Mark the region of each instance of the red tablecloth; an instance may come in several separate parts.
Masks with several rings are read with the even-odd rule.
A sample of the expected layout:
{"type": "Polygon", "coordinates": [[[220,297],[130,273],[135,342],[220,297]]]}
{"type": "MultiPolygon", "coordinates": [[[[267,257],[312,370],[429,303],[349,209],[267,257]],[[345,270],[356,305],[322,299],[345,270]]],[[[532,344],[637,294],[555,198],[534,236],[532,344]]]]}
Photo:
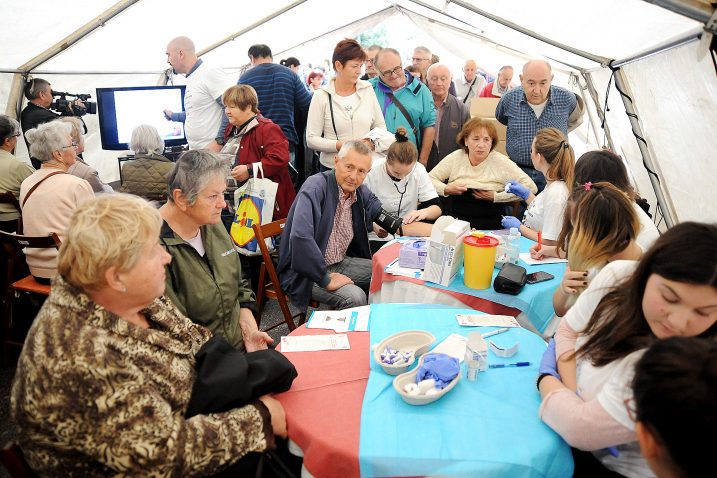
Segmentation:
{"type": "MultiPolygon", "coordinates": [[[[289,437],[300,446],[304,454],[304,467],[316,477],[333,476],[351,478],[360,476],[358,456],[359,450],[360,419],[362,403],[369,374],[369,334],[365,332],[347,332],[351,350],[287,353],[286,357],[297,367],[298,375],[290,390],[276,396],[285,408],[289,437]],[[316,371],[323,369],[331,372],[323,374],[316,371]]],[[[334,333],[333,331],[313,329],[308,330],[302,325],[289,335],[321,335],[334,333]]]]}
{"type": "MultiPolygon", "coordinates": [[[[383,283],[395,281],[406,281],[421,285],[426,284],[423,280],[389,274],[384,271],[385,267],[398,257],[401,245],[397,243],[381,249],[373,255],[372,264],[372,277],[369,292],[374,293],[380,290],[383,283]]],[[[458,292],[440,289],[434,289],[450,295],[454,297],[471,308],[484,312],[488,314],[517,316],[521,313],[520,309],[506,306],[484,299],[458,292]]]]}

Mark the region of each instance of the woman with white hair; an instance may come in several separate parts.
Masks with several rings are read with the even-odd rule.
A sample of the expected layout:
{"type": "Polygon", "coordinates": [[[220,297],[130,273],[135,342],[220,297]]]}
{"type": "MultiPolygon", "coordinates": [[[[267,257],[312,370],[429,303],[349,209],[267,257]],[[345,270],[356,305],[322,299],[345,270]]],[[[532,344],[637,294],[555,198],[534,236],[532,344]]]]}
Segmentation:
{"type": "Polygon", "coordinates": [[[71,135],[73,142],[77,144],[76,151],[76,162],[68,169],[68,173],[85,180],[89,183],[95,193],[114,193],[112,187],[105,183],[100,179],[98,171],[87,163],[81,154],[85,151],[85,146],[83,130],[83,124],[78,117],[65,116],[67,117],[62,117],[57,120],[71,125],[71,135]]]}
{"type": "Polygon", "coordinates": [[[279,352],[268,350],[246,355],[228,349],[242,374],[231,372],[233,399],[229,401],[212,400],[208,411],[202,403],[213,385],[203,382],[202,356],[207,361],[212,344],[222,341],[207,329],[190,321],[164,296],[166,268],[172,257],[159,244],[158,236],[162,221],[158,211],[142,198],[115,193],[84,202],[74,214],[58,257],[58,274],[48,298],[29,331],[18,365],[11,394],[11,409],[26,460],[38,476],[207,476],[231,470],[234,476],[254,476],[261,452],[274,447],[278,437],[286,437],[286,419],[282,405],[266,394],[287,390],[296,374],[294,368],[279,352]],[[261,378],[276,369],[285,370],[285,375],[270,383],[261,378]]]}
{"type": "Polygon", "coordinates": [[[167,294],[184,314],[213,331],[224,336],[237,350],[251,351],[264,349],[274,341],[268,334],[259,331],[253,313],[255,297],[242,275],[240,258],[226,229],[221,221],[221,213],[227,204],[224,198],[228,165],[220,156],[207,150],[190,150],[182,155],[174,166],[168,180],[168,201],[159,210],[165,222],[160,233],[161,243],[174,259],[168,268],[167,285],[167,294]]]}
{"type": "Polygon", "coordinates": [[[130,148],[135,152],[135,159],[124,163],[121,173],[122,181],[120,191],[137,195],[150,200],[166,200],[166,179],[173,166],[172,162],[161,154],[164,152],[165,143],[154,126],[144,124],[136,127],[131,134],[130,148]]]}
{"type": "MultiPolygon", "coordinates": [[[[26,137],[30,143],[30,155],[41,162],[41,167],[21,183],[20,202],[23,212],[23,230],[26,235],[41,236],[55,232],[63,240],[71,217],[77,206],[85,200],[94,196],[92,188],[87,181],[67,173],[68,169],[76,162],[76,143],[72,141],[69,124],[55,121],[38,126],[26,132],[26,137]]],[[[57,251],[53,249],[33,249],[26,249],[26,258],[31,274],[40,282],[48,284],[57,273],[57,251]]]]}

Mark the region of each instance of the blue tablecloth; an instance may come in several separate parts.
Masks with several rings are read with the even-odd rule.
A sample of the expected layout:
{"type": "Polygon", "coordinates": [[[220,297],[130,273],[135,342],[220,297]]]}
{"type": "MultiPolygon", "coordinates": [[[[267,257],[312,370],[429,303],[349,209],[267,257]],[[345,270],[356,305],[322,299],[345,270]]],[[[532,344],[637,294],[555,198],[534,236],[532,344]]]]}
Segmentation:
{"type": "MultiPolygon", "coordinates": [[[[423,475],[499,477],[570,477],[574,471],[570,447],[537,416],[540,399],[535,383],[539,361],[545,348],[545,342],[534,334],[519,327],[488,339],[503,347],[519,342],[520,349],[516,357],[499,358],[489,351],[489,363],[530,361],[532,366],[495,369],[480,373],[477,381],[471,382],[465,378],[465,365],[461,366],[462,378],[453,390],[436,402],[422,406],[409,405],[402,400],[392,387],[393,376],[386,375],[371,357],[371,369],[362,407],[359,457],[361,476],[408,476],[423,475]]],[[[372,345],[399,331],[417,329],[429,331],[436,337],[436,345],[452,333],[465,335],[474,330],[487,331],[492,328],[475,328],[458,326],[455,313],[478,313],[474,310],[422,305],[379,304],[371,306],[370,339],[372,345]]]]}
{"type": "MultiPolygon", "coordinates": [[[[554,312],[552,301],[553,293],[562,280],[566,267],[566,263],[529,265],[520,260],[520,265],[526,268],[527,272],[545,271],[553,275],[555,279],[535,284],[526,284],[522,291],[516,296],[497,292],[491,287],[487,289],[479,290],[467,287],[464,283],[463,266],[448,287],[426,281],[425,285],[436,288],[458,292],[494,302],[521,310],[541,334],[553,318],[554,312]]],[[[520,243],[520,252],[528,252],[530,247],[536,243],[521,236],[520,243]]],[[[500,270],[495,268],[491,284],[500,270]]]]}

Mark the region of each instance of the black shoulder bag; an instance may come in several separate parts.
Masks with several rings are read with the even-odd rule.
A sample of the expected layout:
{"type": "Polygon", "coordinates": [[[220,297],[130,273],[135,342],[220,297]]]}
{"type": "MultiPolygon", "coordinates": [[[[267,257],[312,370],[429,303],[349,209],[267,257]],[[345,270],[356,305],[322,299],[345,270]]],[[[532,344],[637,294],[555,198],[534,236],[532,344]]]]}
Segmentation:
{"type": "Polygon", "coordinates": [[[465,103],[468,98],[477,79],[477,76],[476,76],[469,87],[468,91],[462,101],[465,105],[465,103]]]}

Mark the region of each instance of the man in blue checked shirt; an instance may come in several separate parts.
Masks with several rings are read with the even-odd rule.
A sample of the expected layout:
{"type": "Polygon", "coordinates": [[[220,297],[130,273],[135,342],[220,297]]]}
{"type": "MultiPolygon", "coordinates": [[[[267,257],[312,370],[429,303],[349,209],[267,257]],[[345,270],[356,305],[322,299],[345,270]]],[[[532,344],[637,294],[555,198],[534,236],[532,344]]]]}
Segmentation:
{"type": "Polygon", "coordinates": [[[503,96],[497,106],[495,118],[507,127],[506,140],[506,150],[509,157],[537,184],[539,192],[543,190],[546,184],[543,174],[534,168],[531,159],[531,149],[532,141],[537,131],[543,128],[552,127],[559,129],[567,136],[568,132],[574,129],[582,122],[584,106],[582,99],[567,89],[551,85],[553,77],[551,66],[547,61],[535,59],[526,63],[520,76],[521,86],[511,90],[503,96]]]}

